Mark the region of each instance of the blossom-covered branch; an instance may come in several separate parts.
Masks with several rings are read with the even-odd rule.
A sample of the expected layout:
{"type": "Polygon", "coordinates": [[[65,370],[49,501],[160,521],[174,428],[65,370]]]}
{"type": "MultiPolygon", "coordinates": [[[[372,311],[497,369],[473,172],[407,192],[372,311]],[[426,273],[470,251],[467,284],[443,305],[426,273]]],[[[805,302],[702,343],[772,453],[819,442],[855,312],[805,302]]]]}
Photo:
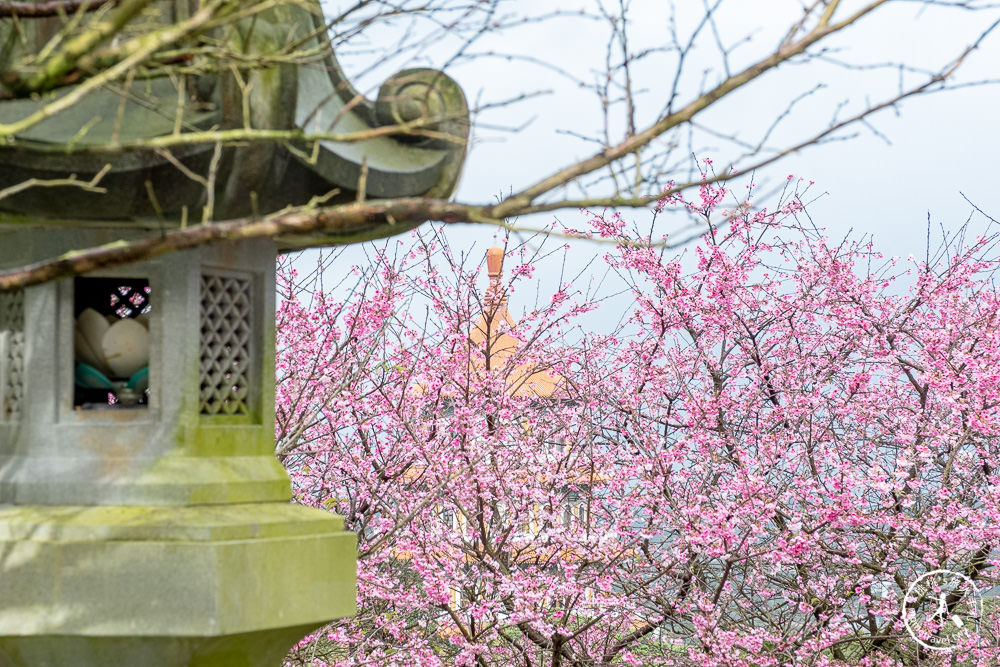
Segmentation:
{"type": "MultiPolygon", "coordinates": [[[[504,272],[462,261],[437,232],[385,243],[356,265],[352,290],[325,291],[283,259],[279,319],[278,447],[301,502],[338,512],[360,536],[359,615],[307,637],[287,665],[396,665],[401,654],[412,665],[627,665],[691,667],[820,664],[836,667],[927,664],[929,652],[916,641],[943,642],[978,667],[996,664],[1000,619],[991,607],[978,618],[975,632],[955,633],[935,621],[940,596],[900,602],[920,575],[942,569],[965,575],[982,592],[997,584],[1000,501],[995,492],[1000,424],[998,238],[995,233],[921,262],[883,257],[870,241],[830,241],[803,215],[804,182],[792,181],[776,205],[749,207],[693,244],[694,263],[636,242],[618,212],[590,213],[590,230],[618,246],[605,259],[633,299],[608,303],[572,284],[540,283],[537,303],[519,317],[507,312],[507,299],[533,281],[537,239],[507,243],[504,272]]],[[[656,203],[661,211],[681,209],[711,220],[730,192],[707,183],[691,198],[673,194],[656,203]]],[[[960,595],[951,595],[945,610],[959,613],[960,595]]]]}

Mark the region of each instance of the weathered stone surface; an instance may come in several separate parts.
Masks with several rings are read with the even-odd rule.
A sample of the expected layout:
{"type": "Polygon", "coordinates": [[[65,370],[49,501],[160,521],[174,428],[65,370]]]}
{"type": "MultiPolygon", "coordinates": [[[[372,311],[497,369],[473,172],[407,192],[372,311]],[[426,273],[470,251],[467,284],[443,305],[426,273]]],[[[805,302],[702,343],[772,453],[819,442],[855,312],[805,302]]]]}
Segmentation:
{"type": "MultiPolygon", "coordinates": [[[[405,231],[373,219],[370,229],[353,229],[350,236],[293,236],[186,251],[0,297],[0,667],[141,665],[145,667],[276,665],[295,639],[328,621],[354,613],[356,545],[339,516],[290,504],[290,482],[274,456],[274,254],[281,248],[338,243],[405,231]],[[97,286],[147,287],[152,306],[148,321],[149,395],[133,407],[102,405],[101,389],[76,387],[75,319],[87,303],[101,305],[97,286]]],[[[77,249],[137,238],[176,225],[201,223],[207,202],[211,220],[261,214],[321,198],[332,203],[365,198],[448,197],[457,184],[465,154],[469,113],[462,90],[440,71],[407,69],[384,83],[375,102],[363,98],[344,76],[329,45],[318,0],[298,0],[276,5],[217,34],[221,52],[240,52],[253,64],[234,74],[228,62],[198,55],[198,75],[138,77],[96,90],[68,109],[14,133],[3,131],[51,101],[74,92],[79,82],[0,103],[0,190],[32,179],[89,179],[101,172],[104,194],[73,187],[29,188],[0,200],[0,268],[12,268],[77,249]],[[155,152],[150,143],[211,129],[285,132],[279,140],[190,143],[155,152]],[[381,130],[358,142],[333,138],[416,121],[437,133],[435,139],[381,130]],[[295,42],[314,56],[291,62],[282,51],[295,42]]],[[[0,20],[0,82],[62,29],[65,18],[0,20]]],[[[158,0],[126,27],[126,38],[185,21],[199,8],[198,0],[158,0]]],[[[98,18],[88,13],[81,30],[98,18]]]]}
{"type": "MultiPolygon", "coordinates": [[[[211,178],[215,220],[270,212],[325,196],[332,203],[354,200],[363,181],[368,199],[416,196],[447,198],[456,187],[465,155],[469,113],[462,90],[442,72],[423,69],[401,71],[383,85],[375,102],[363,98],[344,76],[326,36],[319,2],[287,2],[236,23],[235,29],[223,32],[227,47],[265,65],[245,68],[233,76],[226,61],[198,60],[206,73],[196,76],[135,80],[125,94],[111,87],[96,90],[74,106],[16,134],[8,144],[0,143],[0,189],[33,178],[63,178],[73,174],[85,181],[109,167],[101,182],[107,194],[62,187],[59,202],[53,202],[48,189],[32,188],[0,201],[0,224],[37,224],[39,217],[78,227],[113,220],[125,223],[176,225],[183,219],[200,223],[207,189],[177,168],[167,156],[144,145],[152,140],[214,128],[289,131],[303,138],[225,144],[211,178]],[[305,140],[310,133],[345,135],[418,120],[432,121],[426,128],[453,139],[430,139],[404,134],[374,136],[360,141],[305,140]],[[298,52],[316,54],[290,64],[287,57],[288,44],[298,44],[298,52]]],[[[0,50],[0,72],[8,70],[27,54],[37,52],[52,33],[58,18],[25,20],[30,29],[15,27],[13,21],[0,21],[0,41],[10,47],[0,50]]],[[[0,100],[0,125],[14,123],[31,115],[41,104],[71,93],[76,87],[68,85],[29,99],[0,100]]],[[[174,159],[209,181],[216,145],[212,141],[168,148],[174,159]]],[[[157,2],[141,24],[148,30],[189,15],[187,1],[157,2]]],[[[345,242],[344,237],[279,238],[283,247],[345,242]]],[[[399,232],[373,222],[372,232],[375,236],[399,232]]]]}
{"type": "MultiPolygon", "coordinates": [[[[16,417],[0,419],[0,665],[94,667],[112,665],[175,666],[274,665],[295,640],[325,622],[354,613],[356,541],[339,516],[290,504],[289,478],[274,457],[274,242],[256,241],[176,253],[101,274],[96,288],[137,280],[149,285],[150,391],[148,403],[136,407],[82,406],[74,386],[74,315],[91,276],[28,288],[19,299],[25,332],[23,401],[16,417]],[[240,369],[244,409],[233,415],[211,413],[202,398],[207,375],[206,330],[208,317],[242,321],[247,361],[240,369]],[[206,310],[230,279],[247,287],[246,304],[240,311],[206,310]],[[206,293],[206,277],[221,281],[206,293]]],[[[0,233],[0,266],[103,241],[111,230],[23,228],[0,233]]]]}
{"type": "MultiPolygon", "coordinates": [[[[17,422],[0,422],[0,503],[33,504],[66,504],[177,505],[215,503],[287,501],[290,497],[289,480],[274,456],[274,243],[264,241],[175,253],[104,274],[148,279],[152,298],[150,374],[152,393],[149,405],[140,409],[80,409],[74,402],[74,357],[72,344],[74,280],[65,280],[28,289],[24,295],[24,320],[32,329],[25,350],[26,379],[22,412],[17,422]],[[199,399],[201,376],[201,282],[204,272],[242,278],[252,285],[253,298],[248,349],[252,358],[247,379],[247,414],[239,416],[201,414],[199,399]]],[[[26,257],[43,257],[104,242],[113,234],[128,237],[138,231],[24,229],[0,235],[0,267],[19,263],[26,257]]]]}
{"type": "Polygon", "coordinates": [[[4,554],[4,575],[0,580],[0,625],[7,637],[71,635],[101,637],[157,635],[172,637],[209,637],[295,626],[316,626],[318,618],[354,614],[354,534],[342,530],[342,522],[328,513],[299,506],[267,504],[174,508],[0,507],[0,553],[4,554]]]}
{"type": "Polygon", "coordinates": [[[180,665],[188,667],[242,667],[279,665],[289,646],[311,630],[311,625],[258,632],[214,637],[182,637],[160,638],[127,636],[123,637],[95,637],[56,635],[8,639],[0,639],[0,667],[14,667],[18,665],[30,665],[34,667],[59,667],[79,665],[165,667],[180,665]]]}

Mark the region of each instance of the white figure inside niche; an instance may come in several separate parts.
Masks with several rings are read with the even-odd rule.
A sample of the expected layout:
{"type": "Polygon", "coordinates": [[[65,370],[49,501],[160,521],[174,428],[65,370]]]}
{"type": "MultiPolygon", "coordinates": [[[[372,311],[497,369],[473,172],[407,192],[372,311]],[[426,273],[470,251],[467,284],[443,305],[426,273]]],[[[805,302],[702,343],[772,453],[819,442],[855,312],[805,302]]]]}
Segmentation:
{"type": "Polygon", "coordinates": [[[109,392],[109,403],[123,406],[136,405],[144,398],[149,382],[150,335],[148,328],[148,295],[127,286],[117,288],[121,295],[112,292],[110,305],[115,311],[104,315],[92,307],[84,308],[76,318],[74,329],[75,383],[79,388],[105,390],[109,392]]]}

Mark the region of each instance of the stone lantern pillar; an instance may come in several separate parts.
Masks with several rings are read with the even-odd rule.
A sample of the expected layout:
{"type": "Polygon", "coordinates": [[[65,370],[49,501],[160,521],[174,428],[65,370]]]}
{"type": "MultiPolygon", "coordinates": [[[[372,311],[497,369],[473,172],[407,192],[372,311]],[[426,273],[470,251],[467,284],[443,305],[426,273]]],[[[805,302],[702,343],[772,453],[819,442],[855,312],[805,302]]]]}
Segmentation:
{"type": "MultiPolygon", "coordinates": [[[[274,246],[270,242],[246,244],[178,253],[118,270],[66,280],[0,296],[7,350],[0,440],[0,655],[17,665],[98,665],[277,664],[289,645],[320,623],[354,613],[355,539],[338,517],[290,504],[289,482],[273,454],[274,246]],[[142,313],[148,335],[148,389],[131,405],[119,388],[85,387],[78,380],[84,363],[73,344],[85,305],[102,302],[101,316],[136,321],[113,311],[142,313]]],[[[52,234],[51,230],[21,230],[2,236],[1,265],[101,241],[106,232],[52,234]]],[[[105,352],[115,354],[108,342],[114,323],[104,333],[105,352]]]]}
{"type": "MultiPolygon", "coordinates": [[[[167,666],[277,665],[292,643],[325,622],[355,613],[355,537],[335,515],[289,503],[291,484],[274,456],[274,258],[279,249],[340,241],[335,238],[276,238],[193,249],[0,295],[0,666],[167,666]]],[[[259,16],[230,35],[244,49],[261,55],[297,39],[327,53],[325,60],[246,71],[242,88],[221,74],[199,79],[194,107],[178,110],[177,82],[166,78],[134,83],[128,97],[112,87],[95,91],[84,102],[25,130],[0,149],[0,189],[36,178],[89,178],[103,169],[102,194],[77,188],[29,189],[0,200],[0,269],[16,267],[77,249],[147,236],[152,230],[189,223],[192,214],[213,200],[215,219],[305,203],[312,197],[354,198],[362,171],[368,197],[447,196],[455,186],[465,149],[460,142],[443,145],[389,136],[346,145],[323,141],[304,147],[273,143],[223,147],[194,145],[169,156],[136,148],[98,155],[53,148],[103,145],[113,137],[148,139],[174,132],[177,113],[191,113],[192,127],[225,126],[249,107],[256,127],[347,132],[432,114],[444,129],[465,138],[468,114],[460,89],[442,74],[425,70],[403,72],[385,85],[378,101],[361,103],[339,70],[326,39],[318,3],[290,2],[259,16]],[[211,192],[177,168],[177,161],[196,174],[211,174],[211,192]]],[[[52,19],[19,19],[19,39],[9,39],[10,21],[0,22],[7,69],[54,29],[52,19]]],[[[68,91],[71,86],[39,98],[0,101],[0,124],[13,122],[68,91]]],[[[158,2],[142,19],[159,25],[184,20],[197,2],[158,2]]]]}

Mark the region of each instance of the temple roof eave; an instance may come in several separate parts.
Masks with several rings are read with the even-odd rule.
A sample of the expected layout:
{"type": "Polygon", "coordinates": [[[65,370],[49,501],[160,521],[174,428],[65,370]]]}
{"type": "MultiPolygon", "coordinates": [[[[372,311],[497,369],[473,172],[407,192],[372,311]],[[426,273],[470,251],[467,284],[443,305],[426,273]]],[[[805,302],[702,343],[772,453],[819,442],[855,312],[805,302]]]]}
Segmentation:
{"type": "MultiPolygon", "coordinates": [[[[228,38],[243,52],[266,54],[298,39],[304,51],[326,55],[294,64],[277,60],[275,65],[243,72],[248,81],[239,86],[227,69],[178,80],[162,76],[134,81],[125,93],[117,87],[97,88],[67,108],[20,131],[0,149],[0,190],[34,179],[94,181],[102,188],[60,187],[60,198],[51,198],[51,188],[28,188],[0,200],[0,225],[45,224],[68,227],[117,227],[141,230],[152,220],[161,228],[199,221],[207,198],[205,186],[183,173],[210,174],[215,188],[213,220],[233,219],[272,212],[322,199],[328,204],[354,202],[361,187],[367,200],[412,197],[448,198],[456,188],[465,156],[470,114],[462,91],[454,81],[435,70],[406,70],[389,79],[374,102],[365,99],[350,85],[333,54],[318,1],[287,3],[256,14],[253,26],[239,24],[228,38]],[[380,128],[414,122],[450,140],[387,133],[380,128]],[[303,139],[311,134],[322,137],[373,134],[358,140],[303,139]],[[230,132],[220,154],[213,132],[230,132]],[[209,133],[201,143],[186,143],[185,135],[209,133]],[[245,127],[259,132],[253,140],[238,140],[245,127]],[[189,86],[180,96],[179,85],[189,86]]],[[[374,220],[343,234],[279,235],[277,244],[284,249],[336,244],[400,233],[405,228],[374,220]]],[[[44,105],[80,90],[76,83],[36,97],[0,101],[0,124],[10,125],[28,118],[44,105]]],[[[0,20],[0,38],[12,29],[0,20]]],[[[7,53],[7,63],[21,56],[7,53]]]]}

